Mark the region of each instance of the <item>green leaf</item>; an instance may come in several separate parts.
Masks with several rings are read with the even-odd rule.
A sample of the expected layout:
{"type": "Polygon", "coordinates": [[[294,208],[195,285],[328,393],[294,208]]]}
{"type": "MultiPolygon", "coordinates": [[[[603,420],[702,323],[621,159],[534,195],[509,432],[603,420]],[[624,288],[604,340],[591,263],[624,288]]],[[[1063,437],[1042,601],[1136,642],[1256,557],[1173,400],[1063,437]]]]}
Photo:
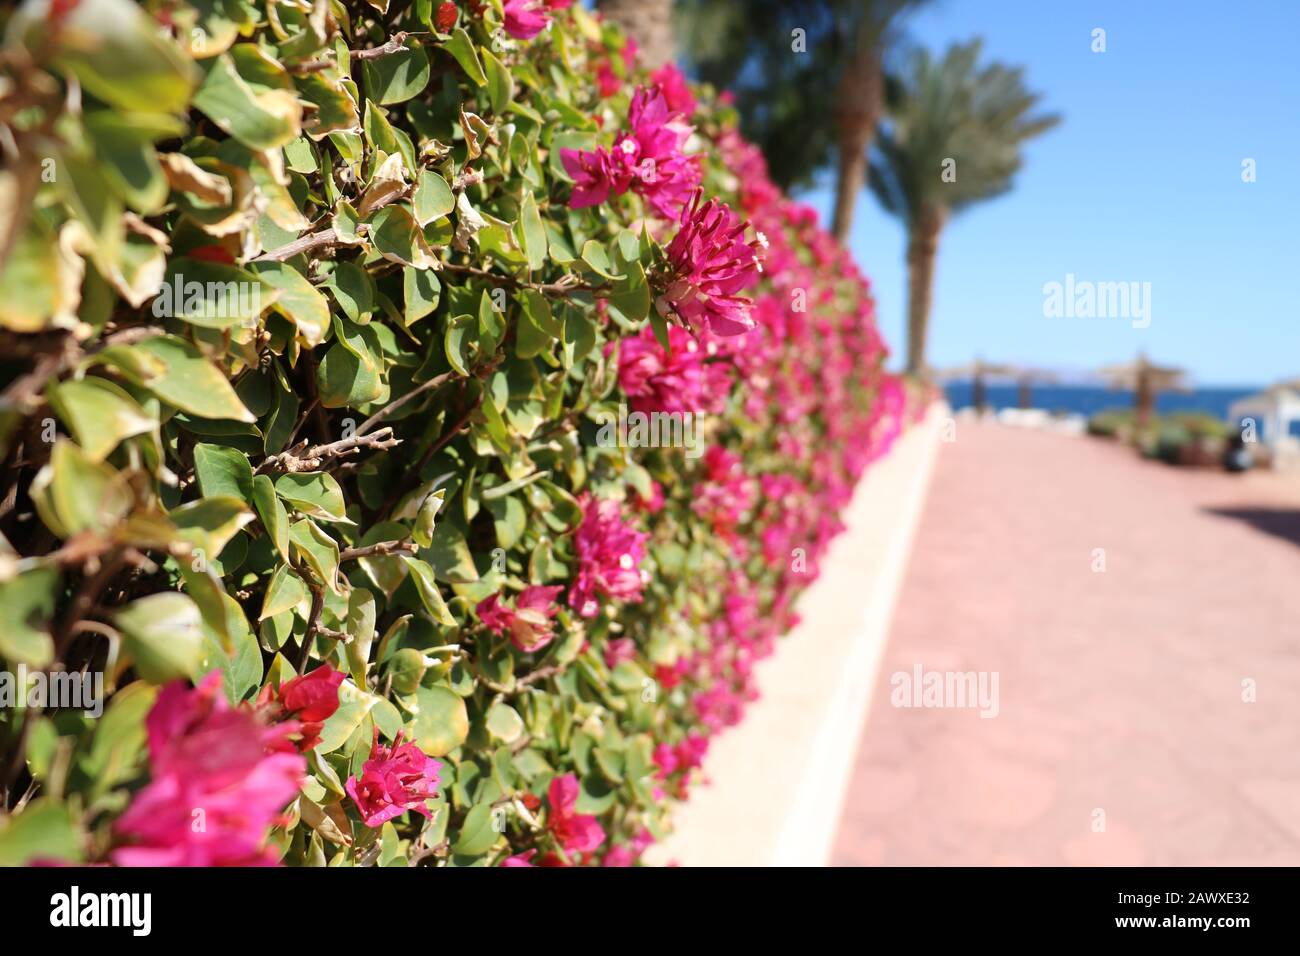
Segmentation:
{"type": "Polygon", "coordinates": [[[287,511],[275,491],[274,484],[267,475],[258,475],[253,478],[252,500],[262,524],[272,541],[276,550],[285,561],[290,560],[289,543],[289,525],[287,511]]]}
{"type": "Polygon", "coordinates": [[[322,342],[330,322],[330,313],[327,300],[301,272],[284,262],[263,261],[251,263],[250,267],[262,281],[280,292],[272,305],[274,309],[295,324],[305,345],[312,348],[322,342]]]}
{"type": "Polygon", "coordinates": [[[93,460],[71,441],[60,439],[55,442],[48,467],[48,471],[49,499],[65,537],[86,530],[105,531],[122,519],[132,507],[132,498],[124,476],[107,464],[93,460]]]}
{"type": "MultiPolygon", "coordinates": [[[[153,130],[137,128],[128,118],[106,110],[95,110],[85,113],[84,124],[105,176],[114,191],[131,208],[144,215],[151,215],[159,211],[167,199],[169,187],[153,145],[153,130]]],[[[181,127],[170,130],[172,135],[179,135],[185,130],[181,127]]]]}
{"type": "Polygon", "coordinates": [[[267,587],[259,617],[259,621],[267,619],[285,611],[293,609],[309,596],[307,589],[299,577],[288,566],[282,565],[276,568],[267,587]]]}
{"type": "Polygon", "coordinates": [[[489,709],[486,720],[486,726],[491,735],[507,744],[511,744],[521,736],[524,730],[523,720],[515,709],[503,702],[498,702],[489,709]]]}
{"type": "Polygon", "coordinates": [[[613,318],[628,328],[638,325],[649,315],[651,303],[651,295],[644,271],[639,261],[634,260],[628,264],[624,278],[617,281],[605,300],[613,318]]]}
{"type": "Polygon", "coordinates": [[[470,373],[468,368],[470,358],[466,334],[475,321],[475,317],[470,315],[458,315],[448,321],[444,339],[444,348],[446,357],[449,363],[458,374],[468,377],[470,373]]]}
{"type": "Polygon", "coordinates": [[[442,43],[442,48],[448,51],[457,61],[474,83],[479,86],[486,86],[487,80],[473,43],[468,34],[462,27],[455,27],[450,39],[442,43]]]}
{"type": "Polygon", "coordinates": [[[428,562],[438,580],[452,584],[475,582],[479,577],[472,555],[462,532],[452,523],[446,522],[439,525],[433,530],[429,546],[421,550],[420,556],[428,562]]]}
{"type": "Polygon", "coordinates": [[[162,592],[135,600],[114,614],[114,622],[123,635],[124,650],[130,655],[137,673],[152,684],[160,685],[178,677],[195,678],[203,652],[204,634],[200,612],[191,597],[175,592],[162,592]]]}
{"type": "Polygon", "coordinates": [[[193,325],[205,328],[224,329],[236,326],[252,327],[265,308],[279,297],[273,289],[265,287],[254,273],[234,266],[182,257],[170,261],[159,293],[152,306],[155,315],[179,318],[193,325]]]}
{"type": "Polygon", "coordinates": [[[53,642],[46,625],[54,612],[59,575],[55,568],[36,568],[0,582],[0,657],[11,664],[23,663],[33,667],[44,667],[53,661],[53,642]]]}
{"type": "Polygon", "coordinates": [[[513,83],[510,70],[485,46],[482,50],[482,56],[489,88],[489,99],[493,112],[497,114],[503,114],[510,101],[513,91],[513,83]]]}
{"type": "Polygon", "coordinates": [[[68,808],[51,797],[40,797],[29,804],[17,815],[0,814],[0,867],[16,867],[29,865],[36,860],[45,859],[76,863],[82,861],[84,836],[68,808]]]}
{"type": "Polygon", "coordinates": [[[354,734],[374,708],[380,699],[360,688],[351,680],[344,680],[338,691],[339,707],[323,724],[320,734],[320,741],[314,749],[315,753],[323,755],[337,750],[354,734]]]}
{"type": "Polygon", "coordinates": [[[311,473],[293,473],[281,475],[275,482],[275,488],[278,495],[300,512],[311,517],[330,521],[352,524],[345,514],[345,501],[341,487],[333,476],[325,472],[311,473]]]}
{"type": "Polygon", "coordinates": [[[404,102],[414,97],[428,85],[430,74],[429,58],[419,40],[415,38],[408,38],[404,43],[404,48],[394,53],[374,59],[363,61],[367,97],[382,105],[386,105],[404,102]]]}
{"type": "MultiPolygon", "coordinates": [[[[120,110],[147,113],[184,113],[197,78],[197,72],[175,44],[161,35],[154,20],[131,0],[85,0],[67,8],[55,49],[58,64],[76,75],[84,89],[120,110]]],[[[16,14],[8,32],[11,45],[23,30],[22,20],[46,17],[49,7],[33,4],[27,5],[25,14],[16,14]]]]}
{"type": "Polygon", "coordinates": [[[308,519],[303,519],[290,526],[290,539],[295,556],[306,562],[316,576],[318,580],[335,593],[342,593],[338,576],[339,552],[337,542],[308,519]]]}
{"type": "Polygon", "coordinates": [[[267,89],[259,93],[241,76],[230,54],[225,53],[203,63],[207,75],[193,99],[193,105],[204,113],[220,128],[250,149],[269,150],[284,146],[301,133],[301,107],[295,93],[281,89],[267,89]]]}
{"type": "Polygon", "coordinates": [[[222,599],[226,615],[224,632],[229,635],[229,641],[205,623],[203,655],[199,663],[199,677],[213,670],[220,670],[223,676],[223,688],[231,703],[236,703],[248,697],[262,683],[263,669],[261,650],[238,603],[228,595],[222,594],[222,599]]]}
{"type": "Polygon", "coordinates": [[[136,435],[149,433],[157,427],[157,421],[146,413],[132,397],[116,383],[93,375],[79,380],[71,379],[49,388],[48,395],[51,406],[69,427],[84,452],[92,461],[102,461],[122,441],[136,435]]]}
{"type": "Polygon", "coordinates": [[[404,298],[404,309],[403,322],[408,328],[434,311],[440,302],[441,285],[436,275],[432,269],[421,270],[406,266],[403,270],[404,298]]]}
{"type": "Polygon", "coordinates": [[[446,488],[441,488],[425,497],[419,508],[411,533],[412,540],[421,547],[429,547],[432,543],[432,536],[435,526],[435,520],[445,500],[446,488]]]}
{"type": "Polygon", "coordinates": [[[535,290],[525,290],[522,296],[522,317],[517,327],[516,344],[516,354],[521,358],[531,358],[547,350],[552,343],[562,338],[564,331],[564,322],[554,317],[550,303],[545,296],[535,290]]]}
{"type": "Polygon", "coordinates": [[[178,537],[203,552],[206,560],[210,561],[220,554],[238,531],[254,519],[254,515],[242,499],[229,496],[213,496],[182,504],[168,513],[168,517],[176,527],[178,537]]]}
{"type": "Polygon", "coordinates": [[[125,348],[129,353],[141,353],[148,359],[157,359],[160,372],[139,382],[163,401],[191,414],[210,419],[229,419],[250,424],[256,420],[240,400],[226,377],[190,343],[171,335],[159,335],[125,348]]]}
{"type": "Polygon", "coordinates": [[[481,803],[471,808],[463,824],[457,839],[451,849],[456,855],[470,857],[483,856],[500,838],[501,834],[494,828],[493,809],[489,803],[481,803]]]}
{"type": "Polygon", "coordinates": [[[345,261],[338,264],[327,286],[346,315],[352,322],[359,322],[375,309],[376,289],[374,280],[370,273],[352,262],[345,261]]]}
{"type": "Polygon", "coordinates": [[[295,83],[303,99],[317,107],[312,119],[305,124],[305,131],[311,139],[319,141],[332,132],[341,131],[357,131],[360,127],[357,102],[338,78],[323,73],[314,73],[295,77],[295,83]]]}
{"type": "Polygon", "coordinates": [[[146,734],[145,721],[157,697],[157,689],[144,681],[134,681],[115,693],[97,723],[90,749],[81,762],[81,768],[94,782],[90,795],[93,799],[133,777],[145,755],[146,734]]]}
{"type": "Polygon", "coordinates": [[[380,210],[370,221],[370,237],[376,250],[387,260],[423,269],[437,268],[439,264],[411,213],[406,207],[399,205],[389,205],[380,210]]]}
{"type": "Polygon", "coordinates": [[[197,443],[194,448],[195,472],[201,493],[204,497],[229,496],[245,501],[253,500],[253,472],[246,455],[229,447],[206,443],[197,443]]]}
{"type": "Polygon", "coordinates": [[[582,260],[595,272],[608,279],[619,279],[624,277],[613,272],[613,267],[609,259],[607,251],[603,245],[596,240],[592,239],[583,244],[581,255],[582,260]]]}
{"type": "Polygon", "coordinates": [[[434,757],[441,757],[463,744],[469,735],[469,722],[465,701],[444,686],[420,687],[416,689],[416,701],[418,709],[411,723],[411,735],[423,752],[434,757]]]}
{"type": "Polygon", "coordinates": [[[533,195],[530,191],[526,191],[522,200],[517,234],[528,260],[530,270],[539,270],[544,267],[547,261],[547,235],[533,195]]]}
{"type": "Polygon", "coordinates": [[[417,187],[412,200],[414,217],[419,226],[423,227],[440,218],[450,215],[455,206],[455,199],[450,187],[442,176],[430,169],[423,169],[420,173],[417,187]]]}
{"type": "Polygon", "coordinates": [[[408,556],[403,556],[403,561],[409,570],[422,602],[429,613],[437,622],[449,626],[456,626],[458,622],[450,613],[439,591],[433,572],[425,561],[408,556]]]}

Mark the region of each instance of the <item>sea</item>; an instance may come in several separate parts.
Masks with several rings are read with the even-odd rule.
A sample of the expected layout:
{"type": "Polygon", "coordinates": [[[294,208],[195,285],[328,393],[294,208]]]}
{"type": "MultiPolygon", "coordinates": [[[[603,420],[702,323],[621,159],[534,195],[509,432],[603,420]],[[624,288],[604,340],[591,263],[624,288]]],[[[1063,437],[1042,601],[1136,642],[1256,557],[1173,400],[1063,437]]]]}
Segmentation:
{"type": "MultiPolygon", "coordinates": [[[[1086,417],[1107,409],[1127,409],[1133,407],[1134,395],[1132,391],[1092,385],[1038,385],[1031,388],[1031,406],[1055,413],[1076,413],[1086,417]]],[[[1239,399],[1258,392],[1259,388],[1198,388],[1185,392],[1165,392],[1156,397],[1157,414],[1180,412],[1205,412],[1226,420],[1229,406],[1239,399]]],[[[1019,392],[1016,385],[991,384],[986,387],[986,400],[993,409],[1018,408],[1019,392]]],[[[972,385],[968,382],[948,383],[944,389],[950,406],[955,410],[972,405],[972,385]]]]}

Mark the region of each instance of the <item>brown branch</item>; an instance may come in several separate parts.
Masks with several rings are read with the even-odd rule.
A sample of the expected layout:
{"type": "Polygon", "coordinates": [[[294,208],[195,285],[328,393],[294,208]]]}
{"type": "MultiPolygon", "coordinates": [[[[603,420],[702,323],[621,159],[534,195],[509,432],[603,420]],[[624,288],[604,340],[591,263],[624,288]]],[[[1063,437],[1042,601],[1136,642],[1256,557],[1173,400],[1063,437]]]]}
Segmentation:
{"type": "Polygon", "coordinates": [[[436,389],[458,377],[455,372],[445,372],[423,383],[387,405],[362,423],[356,430],[355,435],[364,435],[375,425],[416,397],[428,391],[436,389]]]}
{"type": "Polygon", "coordinates": [[[451,263],[443,263],[441,268],[445,271],[459,273],[516,289],[529,289],[551,297],[562,297],[574,291],[585,291],[596,292],[603,291],[608,287],[606,284],[594,285],[581,281],[575,274],[567,274],[557,281],[550,283],[538,283],[492,272],[478,267],[451,263]]]}
{"type": "Polygon", "coordinates": [[[402,440],[394,437],[389,426],[370,434],[355,434],[351,437],[327,444],[320,444],[309,447],[306,438],[286,451],[267,458],[255,470],[256,475],[276,471],[293,473],[318,471],[327,460],[354,456],[363,449],[386,450],[400,445],[402,440]]]}
{"type": "Polygon", "coordinates": [[[306,629],[303,636],[296,669],[300,675],[304,672],[310,657],[310,648],[316,634],[320,627],[319,621],[324,605],[324,585],[309,582],[312,600],[306,629]]]}
{"type": "Polygon", "coordinates": [[[285,261],[299,254],[312,251],[320,247],[336,245],[339,240],[332,226],[319,231],[301,237],[275,250],[264,253],[251,261],[285,261]]]}
{"type": "Polygon", "coordinates": [[[341,550],[339,557],[340,562],[376,555],[403,554],[413,554],[418,551],[418,547],[414,542],[407,540],[394,540],[369,545],[341,550]]]}
{"type": "Polygon", "coordinates": [[[392,36],[387,42],[378,47],[350,52],[350,58],[364,61],[384,57],[398,52],[404,48],[403,44],[410,34],[405,31],[400,31],[392,36]]]}
{"type": "Polygon", "coordinates": [[[61,660],[67,650],[67,646],[75,632],[74,627],[97,603],[101,593],[112,579],[127,562],[127,553],[120,548],[102,557],[98,570],[84,580],[53,635],[55,661],[61,660]]]}
{"type": "Polygon", "coordinates": [[[516,688],[528,686],[532,684],[550,677],[562,671],[563,667],[556,665],[549,665],[536,669],[523,677],[516,680],[516,688]]]}

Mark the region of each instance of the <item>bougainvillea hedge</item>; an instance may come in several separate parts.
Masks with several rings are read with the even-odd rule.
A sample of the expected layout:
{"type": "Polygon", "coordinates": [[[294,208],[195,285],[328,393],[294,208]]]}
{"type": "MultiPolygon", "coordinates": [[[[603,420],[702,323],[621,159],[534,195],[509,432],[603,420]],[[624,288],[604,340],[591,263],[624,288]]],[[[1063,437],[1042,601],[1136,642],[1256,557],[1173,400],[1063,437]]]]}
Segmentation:
{"type": "Polygon", "coordinates": [[[813,578],[860,472],[887,448],[905,416],[902,384],[884,374],[868,284],[808,211],[778,194],[726,105],[667,69],[640,69],[632,42],[565,0],[147,0],[34,0],[6,16],[0,110],[6,165],[0,179],[3,493],[0,497],[0,657],[5,665],[0,863],[439,865],[631,864],[667,830],[713,735],[737,721],[754,694],[751,667],[795,621],[792,601],[813,578]],[[84,674],[88,700],[64,700],[84,674]]]}

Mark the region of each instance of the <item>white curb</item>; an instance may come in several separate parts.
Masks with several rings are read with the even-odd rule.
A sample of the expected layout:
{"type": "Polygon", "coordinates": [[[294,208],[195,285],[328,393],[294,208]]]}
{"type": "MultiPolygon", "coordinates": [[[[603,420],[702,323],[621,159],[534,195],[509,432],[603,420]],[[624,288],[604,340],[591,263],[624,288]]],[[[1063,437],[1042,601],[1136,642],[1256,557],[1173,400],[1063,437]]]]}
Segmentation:
{"type": "Polygon", "coordinates": [[[762,698],[749,706],[744,721],[715,739],[704,767],[710,784],[696,786],[676,817],[674,834],[646,852],[646,863],[694,866],[819,866],[828,864],[889,627],[937,453],[941,429],[951,414],[945,403],[937,403],[863,476],[845,518],[846,529],[822,560],[822,574],[800,599],[801,623],[756,670],[762,698]]]}

